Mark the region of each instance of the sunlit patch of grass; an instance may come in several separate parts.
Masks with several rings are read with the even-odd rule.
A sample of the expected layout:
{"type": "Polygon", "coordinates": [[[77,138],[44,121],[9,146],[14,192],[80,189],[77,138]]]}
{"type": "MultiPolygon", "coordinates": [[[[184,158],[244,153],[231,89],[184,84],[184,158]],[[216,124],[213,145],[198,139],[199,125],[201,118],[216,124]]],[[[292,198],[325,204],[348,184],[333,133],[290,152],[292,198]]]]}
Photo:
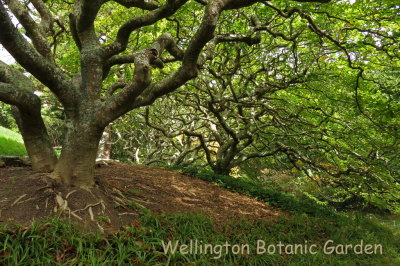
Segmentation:
{"type": "Polygon", "coordinates": [[[20,143],[24,143],[23,142],[22,136],[18,133],[4,127],[0,126],[0,136],[5,138],[13,140],[20,143]]]}
{"type": "Polygon", "coordinates": [[[20,143],[10,139],[6,138],[0,136],[0,155],[16,156],[20,156],[28,154],[27,153],[24,144],[20,143]]]}
{"type": "Polygon", "coordinates": [[[7,155],[12,156],[10,155],[18,156],[25,155],[27,154],[21,135],[17,133],[5,128],[0,126],[0,155],[7,155]]]}
{"type": "Polygon", "coordinates": [[[6,128],[0,126],[0,155],[16,155],[14,156],[26,155],[26,152],[25,148],[24,143],[20,134],[17,133],[6,128]]]}

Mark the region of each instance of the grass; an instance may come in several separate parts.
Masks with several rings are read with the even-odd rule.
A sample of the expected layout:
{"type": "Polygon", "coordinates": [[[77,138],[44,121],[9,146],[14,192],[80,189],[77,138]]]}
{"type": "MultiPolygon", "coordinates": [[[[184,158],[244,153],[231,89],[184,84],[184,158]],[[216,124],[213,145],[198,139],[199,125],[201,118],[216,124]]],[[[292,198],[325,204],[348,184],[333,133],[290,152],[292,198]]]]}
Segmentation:
{"type": "Polygon", "coordinates": [[[13,140],[20,143],[24,143],[23,142],[22,136],[18,133],[4,127],[0,126],[0,136],[5,137],[5,138],[13,140]]]}
{"type": "Polygon", "coordinates": [[[25,155],[27,154],[21,135],[15,132],[0,126],[0,155],[17,156],[25,155]]]}
{"type": "Polygon", "coordinates": [[[0,265],[56,265],[63,264],[80,265],[84,264],[97,265],[215,265],[395,265],[399,263],[400,238],[387,228],[360,217],[346,218],[337,218],[313,217],[305,215],[298,215],[291,218],[282,219],[274,223],[263,222],[253,223],[246,221],[235,221],[224,227],[215,227],[209,219],[199,215],[153,215],[148,213],[131,225],[111,234],[85,233],[67,221],[54,219],[36,223],[27,228],[4,225],[0,232],[0,265]],[[230,248],[227,255],[224,251],[220,253],[214,248],[213,254],[186,254],[169,252],[165,254],[163,245],[169,240],[174,241],[178,240],[188,245],[191,240],[196,240],[200,243],[216,246],[226,244],[249,244],[249,253],[235,255],[230,248]],[[381,244],[383,248],[383,254],[359,255],[349,252],[349,254],[324,254],[323,245],[328,240],[332,240],[337,244],[356,244],[363,240],[364,244],[381,244]],[[257,239],[265,241],[266,245],[289,244],[317,244],[316,254],[291,254],[279,253],[278,248],[274,254],[256,254],[257,239]]]}

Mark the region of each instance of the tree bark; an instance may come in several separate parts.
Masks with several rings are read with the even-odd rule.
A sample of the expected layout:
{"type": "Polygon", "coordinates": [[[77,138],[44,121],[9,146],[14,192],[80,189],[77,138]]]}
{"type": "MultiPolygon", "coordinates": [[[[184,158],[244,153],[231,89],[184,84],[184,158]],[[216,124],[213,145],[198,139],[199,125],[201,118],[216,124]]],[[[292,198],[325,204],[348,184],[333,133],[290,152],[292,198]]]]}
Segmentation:
{"type": "Polygon", "coordinates": [[[77,122],[75,122],[68,128],[59,160],[53,173],[53,177],[63,184],[78,186],[79,187],[89,189],[95,185],[94,178],[94,171],[99,142],[103,133],[103,129],[95,128],[89,125],[77,122]]]}
{"type": "Polygon", "coordinates": [[[13,114],[23,138],[28,154],[31,159],[33,169],[39,171],[52,171],[57,161],[56,157],[49,138],[46,127],[41,116],[41,102],[38,96],[34,94],[35,87],[31,80],[19,71],[9,66],[0,60],[0,100],[8,104],[13,105],[13,114]]]}
{"type": "Polygon", "coordinates": [[[26,149],[31,160],[33,170],[38,171],[49,172],[53,171],[55,166],[57,162],[57,158],[52,147],[45,125],[40,113],[40,109],[27,112],[21,109],[13,108],[13,115],[16,120],[19,129],[22,135],[26,149]]]}
{"type": "Polygon", "coordinates": [[[229,175],[231,171],[231,168],[229,167],[219,166],[215,166],[213,167],[212,168],[214,173],[221,175],[229,175]]]}

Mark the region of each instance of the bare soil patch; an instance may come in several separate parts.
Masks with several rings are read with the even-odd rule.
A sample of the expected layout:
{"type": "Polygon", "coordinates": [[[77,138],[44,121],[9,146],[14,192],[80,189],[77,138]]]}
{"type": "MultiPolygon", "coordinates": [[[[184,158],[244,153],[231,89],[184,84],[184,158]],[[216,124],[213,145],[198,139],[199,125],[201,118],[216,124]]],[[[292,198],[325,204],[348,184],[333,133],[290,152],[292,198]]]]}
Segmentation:
{"type": "Polygon", "coordinates": [[[133,224],[140,216],[140,209],[144,207],[157,214],[166,213],[200,213],[209,217],[217,224],[223,224],[233,219],[267,220],[272,221],[286,213],[267,204],[246,196],[223,189],[217,185],[184,175],[178,172],[161,168],[124,164],[115,164],[97,168],[95,175],[98,185],[96,189],[88,191],[68,186],[58,186],[46,174],[37,173],[26,167],[0,168],[0,222],[12,222],[28,226],[34,220],[42,219],[49,216],[70,217],[73,222],[87,228],[97,230],[114,231],[120,226],[133,224]]]}

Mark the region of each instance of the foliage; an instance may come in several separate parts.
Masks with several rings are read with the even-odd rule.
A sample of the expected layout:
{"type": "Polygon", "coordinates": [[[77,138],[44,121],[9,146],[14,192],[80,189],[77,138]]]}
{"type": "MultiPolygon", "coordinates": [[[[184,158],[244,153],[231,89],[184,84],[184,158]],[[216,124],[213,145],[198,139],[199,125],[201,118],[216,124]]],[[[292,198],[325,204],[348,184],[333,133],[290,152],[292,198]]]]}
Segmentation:
{"type": "Polygon", "coordinates": [[[2,102],[0,102],[0,126],[10,129],[12,129],[16,128],[15,122],[12,116],[11,111],[11,107],[7,105],[2,102]]]}
{"type": "Polygon", "coordinates": [[[229,176],[216,174],[211,171],[204,169],[200,169],[193,167],[182,168],[182,173],[192,176],[194,176],[205,181],[214,183],[226,189],[252,197],[295,214],[300,214],[304,213],[308,215],[317,216],[332,216],[336,215],[334,209],[327,206],[315,204],[317,202],[304,198],[300,200],[292,195],[272,189],[264,187],[259,181],[255,180],[240,178],[234,178],[229,176]]]}
{"type": "Polygon", "coordinates": [[[312,217],[305,215],[299,215],[289,218],[283,218],[276,222],[272,223],[265,221],[256,222],[242,221],[235,221],[223,226],[216,226],[207,218],[197,215],[158,215],[146,214],[138,221],[133,222],[132,226],[121,228],[119,231],[105,234],[93,233],[84,233],[67,221],[54,219],[35,223],[29,227],[16,227],[10,224],[4,225],[0,231],[0,260],[2,264],[44,264],[48,265],[71,264],[87,264],[98,265],[102,264],[149,265],[181,264],[190,263],[206,265],[217,263],[227,265],[237,264],[242,265],[295,265],[316,264],[331,265],[368,264],[393,265],[399,263],[399,235],[390,228],[380,225],[376,221],[360,216],[338,217],[312,217]],[[345,255],[325,255],[321,251],[314,255],[306,254],[288,255],[271,254],[255,255],[256,240],[263,240],[269,244],[285,243],[302,244],[306,241],[310,244],[316,244],[321,247],[328,238],[336,243],[357,244],[362,240],[366,243],[382,244],[384,254],[362,255],[356,255],[352,253],[345,255]],[[183,255],[179,253],[173,254],[165,254],[161,241],[178,240],[187,243],[192,239],[196,239],[208,244],[223,244],[227,242],[233,244],[250,244],[252,254],[246,255],[222,254],[221,258],[217,260],[213,258],[216,254],[200,255],[183,255]]]}
{"type": "MultiPolygon", "coordinates": [[[[124,155],[136,163],[209,166],[216,172],[228,174],[232,168],[251,171],[254,177],[263,177],[262,170],[278,168],[291,173],[296,180],[300,180],[309,196],[321,201],[352,208],[362,208],[370,205],[395,212],[399,211],[399,170],[398,133],[400,126],[397,114],[400,110],[398,90],[399,79],[398,28],[398,7],[390,1],[383,1],[381,6],[373,8],[373,12],[366,12],[365,7],[372,8],[373,3],[362,1],[351,2],[341,1],[333,5],[307,4],[284,1],[273,1],[253,8],[245,8],[241,12],[229,11],[222,15],[224,19],[217,29],[217,36],[207,50],[209,61],[203,64],[198,78],[189,82],[176,92],[158,100],[146,110],[138,110],[115,126],[126,131],[121,139],[131,139],[129,143],[122,141],[116,145],[118,150],[124,142],[124,155]],[[239,36],[241,41],[230,42],[226,39],[239,36]],[[129,137],[130,131],[141,140],[137,141],[129,137]],[[250,170],[249,165],[258,167],[250,170]]],[[[184,40],[187,33],[182,30],[181,35],[184,40]]]]}
{"type": "MultiPolygon", "coordinates": [[[[26,6],[18,1],[1,2],[4,30],[0,36],[3,44],[23,66],[11,67],[30,72],[34,85],[30,89],[40,96],[43,111],[52,146],[73,143],[75,147],[65,148],[66,154],[80,151],[79,158],[72,153],[61,157],[60,165],[82,165],[85,180],[92,186],[94,155],[102,130],[114,120],[113,158],[134,163],[209,166],[216,173],[229,174],[233,169],[240,173],[249,173],[256,178],[263,178],[262,170],[279,169],[292,174],[295,180],[289,184],[301,184],[309,198],[319,202],[360,207],[372,205],[395,212],[400,211],[400,165],[399,146],[400,113],[399,92],[399,5],[391,1],[242,1],[230,0],[214,6],[215,2],[176,0],[141,4],[134,1],[70,1],[44,1],[41,9],[37,0],[26,6]],[[15,29],[9,14],[13,12],[23,28],[15,29]],[[128,116],[120,117],[132,110],[128,116]],[[13,32],[9,37],[5,32],[13,32]]],[[[26,97],[9,97],[10,92],[23,91],[6,77],[2,77],[2,101],[21,107],[26,97]]],[[[70,178],[70,166],[59,176],[66,182],[79,179],[70,178]]],[[[7,110],[0,112],[1,123],[9,124],[7,110]]]]}

